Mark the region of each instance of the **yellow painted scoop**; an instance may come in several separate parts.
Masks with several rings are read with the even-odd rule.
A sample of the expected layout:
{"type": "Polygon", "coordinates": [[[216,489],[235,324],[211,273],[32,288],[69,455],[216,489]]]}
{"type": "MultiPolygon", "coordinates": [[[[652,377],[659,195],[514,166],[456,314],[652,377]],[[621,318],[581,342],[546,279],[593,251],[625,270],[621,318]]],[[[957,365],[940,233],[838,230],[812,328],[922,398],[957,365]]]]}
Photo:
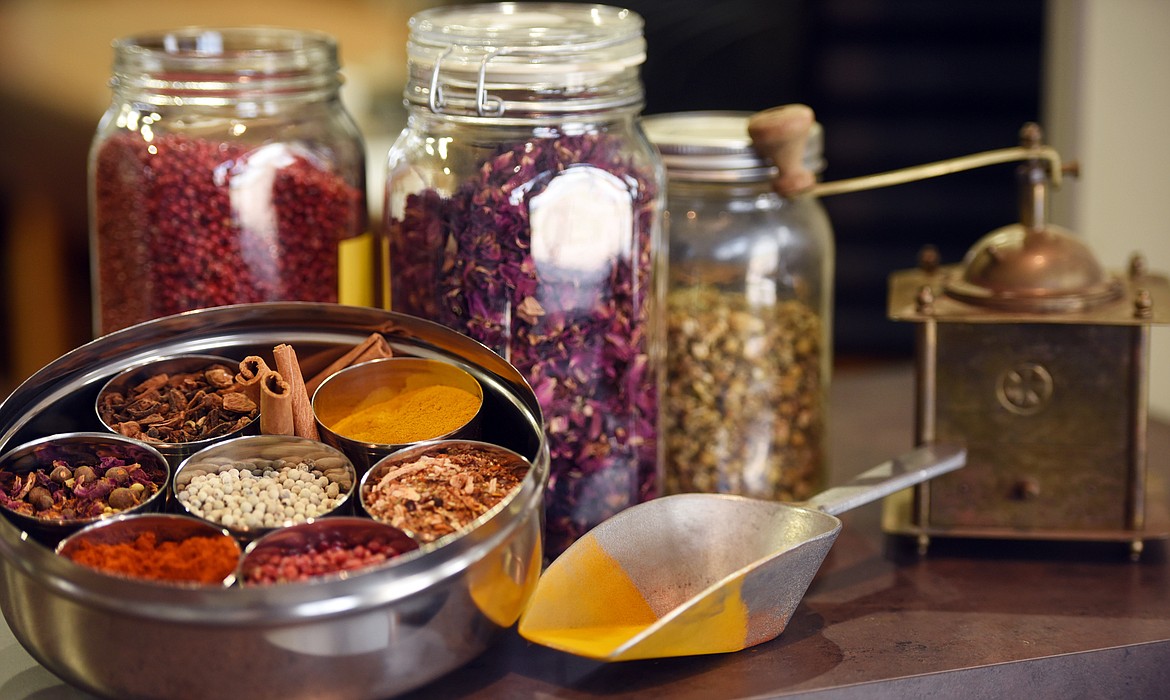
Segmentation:
{"type": "Polygon", "coordinates": [[[954,445],[924,446],[873,468],[844,485],[826,490],[801,506],[721,494],[683,494],[664,497],[629,508],[594,528],[553,561],[541,577],[519,624],[519,633],[531,642],[585,657],[613,661],[731,652],[773,639],[784,630],[842,527],[838,514],[963,466],[967,452],[954,445]]]}

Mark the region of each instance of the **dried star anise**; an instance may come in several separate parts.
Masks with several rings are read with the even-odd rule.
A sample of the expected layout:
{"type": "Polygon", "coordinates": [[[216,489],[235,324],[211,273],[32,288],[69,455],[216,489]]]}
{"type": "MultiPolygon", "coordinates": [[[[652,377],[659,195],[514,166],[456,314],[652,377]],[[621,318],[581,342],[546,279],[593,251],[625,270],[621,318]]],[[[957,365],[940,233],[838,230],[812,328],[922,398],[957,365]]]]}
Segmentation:
{"type": "Polygon", "coordinates": [[[230,434],[246,425],[258,416],[260,407],[237,387],[230,367],[217,363],[199,371],[171,374],[162,373],[152,376],[130,389],[125,395],[117,391],[106,391],[98,398],[98,415],[113,430],[126,436],[150,442],[169,443],[186,443],[230,434]]]}

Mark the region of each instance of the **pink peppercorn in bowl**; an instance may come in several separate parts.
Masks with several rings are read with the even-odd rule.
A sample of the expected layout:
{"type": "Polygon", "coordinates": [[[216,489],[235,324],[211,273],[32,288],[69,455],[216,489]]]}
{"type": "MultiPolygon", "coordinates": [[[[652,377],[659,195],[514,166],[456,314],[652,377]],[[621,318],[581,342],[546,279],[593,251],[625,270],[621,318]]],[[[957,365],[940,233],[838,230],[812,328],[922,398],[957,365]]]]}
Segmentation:
{"type": "Polygon", "coordinates": [[[387,524],[361,517],[340,516],[294,525],[275,531],[255,540],[246,547],[236,578],[242,586],[259,586],[318,581],[326,579],[347,578],[403,561],[400,557],[419,548],[418,543],[400,530],[387,524]]]}
{"type": "Polygon", "coordinates": [[[425,441],[448,438],[475,439],[480,433],[479,419],[484,397],[483,387],[471,373],[451,362],[417,357],[394,357],[373,360],[349,367],[332,375],[319,386],[312,397],[312,406],[319,431],[323,440],[346,453],[362,473],[382,458],[406,446],[425,441]]]}
{"type": "Polygon", "coordinates": [[[102,426],[109,431],[151,444],[175,466],[184,458],[205,447],[227,438],[259,432],[259,407],[235,381],[239,362],[216,355],[186,354],[153,359],[126,369],[109,379],[99,392],[95,404],[95,410],[102,426]]]}
{"type": "Polygon", "coordinates": [[[166,459],[151,445],[124,436],[92,432],[75,432],[51,435],[19,445],[0,457],[0,509],[12,522],[39,541],[51,546],[70,534],[93,523],[124,513],[160,510],[165,504],[170,470],[166,459]]]}

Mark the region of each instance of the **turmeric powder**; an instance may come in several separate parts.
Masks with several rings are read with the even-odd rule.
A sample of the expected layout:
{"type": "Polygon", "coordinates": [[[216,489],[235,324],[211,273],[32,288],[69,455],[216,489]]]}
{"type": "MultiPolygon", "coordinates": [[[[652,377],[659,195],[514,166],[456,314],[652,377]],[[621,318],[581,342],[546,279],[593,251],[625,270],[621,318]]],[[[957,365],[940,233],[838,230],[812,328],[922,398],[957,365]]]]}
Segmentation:
{"type": "Polygon", "coordinates": [[[368,443],[398,445],[441,437],[459,429],[473,418],[479,409],[480,399],[472,393],[460,388],[444,385],[432,385],[404,391],[388,399],[359,408],[330,426],[334,432],[352,439],[368,443]]]}

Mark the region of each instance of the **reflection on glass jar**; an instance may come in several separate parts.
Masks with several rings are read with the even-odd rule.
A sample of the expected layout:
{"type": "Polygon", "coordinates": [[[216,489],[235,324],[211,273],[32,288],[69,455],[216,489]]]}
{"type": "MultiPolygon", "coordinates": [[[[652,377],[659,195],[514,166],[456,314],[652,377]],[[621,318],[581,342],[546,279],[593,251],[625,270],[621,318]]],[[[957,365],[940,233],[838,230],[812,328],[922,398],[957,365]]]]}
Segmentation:
{"type": "Polygon", "coordinates": [[[518,368],[532,385],[543,410],[553,463],[546,507],[549,555],[554,557],[585,531],[620,510],[658,495],[658,391],[661,378],[661,327],[654,312],[660,288],[661,164],[636,121],[643,102],[639,71],[645,52],[641,20],[635,13],[608,7],[525,3],[523,12],[504,4],[430,10],[412,17],[409,48],[408,125],[389,153],[386,201],[387,263],[391,309],[438,321],[486,344],[518,368]]]}
{"type": "MultiPolygon", "coordinates": [[[[667,334],[667,377],[664,392],[665,491],[670,492],[718,492],[781,500],[803,500],[821,490],[826,462],[826,397],[831,357],[831,293],[834,251],[830,223],[818,200],[810,196],[779,197],[770,184],[776,168],[755,153],[747,129],[748,113],[683,113],[648,117],[645,128],[666,162],[669,185],[666,226],[670,243],[669,278],[666,300],[667,334]]],[[[815,124],[804,155],[814,171],[820,168],[819,128],[815,124]]]]}
{"type": "Polygon", "coordinates": [[[91,238],[96,328],[101,334],[157,317],[197,308],[247,302],[294,300],[372,304],[373,243],[367,231],[364,147],[356,126],[340,102],[337,52],[334,40],[321,34],[267,28],[189,29],[124,38],[114,42],[113,101],[99,125],[90,154],[91,238]]]}

